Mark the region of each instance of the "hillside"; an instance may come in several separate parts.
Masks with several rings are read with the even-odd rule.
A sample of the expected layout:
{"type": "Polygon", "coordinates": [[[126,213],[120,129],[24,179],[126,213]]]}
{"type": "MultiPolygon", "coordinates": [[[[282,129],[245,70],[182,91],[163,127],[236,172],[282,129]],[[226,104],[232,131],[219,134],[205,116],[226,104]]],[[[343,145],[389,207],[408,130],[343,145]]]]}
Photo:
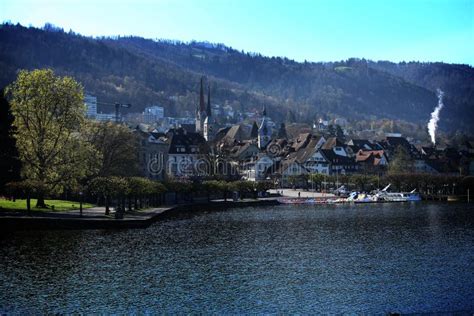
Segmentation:
{"type": "Polygon", "coordinates": [[[184,111],[193,111],[197,100],[198,83],[201,75],[206,75],[210,80],[213,93],[213,101],[219,104],[231,104],[236,110],[245,111],[259,109],[266,104],[273,119],[282,121],[291,109],[298,121],[309,122],[320,116],[341,116],[350,119],[363,119],[378,118],[399,119],[424,125],[437,102],[434,90],[438,87],[446,91],[446,111],[442,111],[440,125],[446,131],[460,130],[474,132],[474,128],[470,121],[474,114],[472,91],[474,69],[470,66],[442,64],[405,64],[377,63],[358,59],[329,63],[299,63],[283,58],[272,58],[241,52],[225,46],[194,42],[190,43],[150,40],[136,37],[102,38],[93,39],[55,29],[47,30],[2,24],[0,30],[0,85],[4,86],[14,80],[17,70],[50,67],[59,73],[73,76],[82,83],[87,91],[105,102],[123,101],[133,103],[132,111],[139,111],[149,104],[158,103],[165,105],[166,115],[183,115],[184,111]],[[422,74],[419,69],[430,69],[422,74]]]}

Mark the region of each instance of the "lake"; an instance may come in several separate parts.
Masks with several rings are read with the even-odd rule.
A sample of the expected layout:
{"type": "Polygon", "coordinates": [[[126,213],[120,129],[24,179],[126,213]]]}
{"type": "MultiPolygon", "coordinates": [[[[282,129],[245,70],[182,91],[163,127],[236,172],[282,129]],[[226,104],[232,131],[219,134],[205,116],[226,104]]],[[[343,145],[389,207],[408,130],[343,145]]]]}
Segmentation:
{"type": "Polygon", "coordinates": [[[36,231],[0,234],[0,313],[17,314],[74,313],[163,314],[203,313],[226,314],[283,313],[355,313],[384,314],[390,312],[411,313],[458,312],[468,314],[474,312],[474,204],[420,203],[401,204],[337,205],[252,207],[209,212],[179,213],[144,230],[36,231]]]}

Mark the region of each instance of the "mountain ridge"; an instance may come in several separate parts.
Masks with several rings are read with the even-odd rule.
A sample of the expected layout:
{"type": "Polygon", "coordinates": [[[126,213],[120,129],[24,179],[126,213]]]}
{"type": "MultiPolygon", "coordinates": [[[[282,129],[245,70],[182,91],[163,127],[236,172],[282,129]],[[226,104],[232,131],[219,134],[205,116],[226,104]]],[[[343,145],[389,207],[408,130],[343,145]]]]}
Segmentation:
{"type": "Polygon", "coordinates": [[[148,104],[161,103],[165,108],[167,115],[174,116],[183,115],[186,111],[193,112],[197,102],[198,83],[201,76],[206,76],[211,84],[214,103],[230,105],[242,112],[258,110],[267,105],[274,120],[284,120],[290,110],[297,121],[310,123],[319,117],[343,117],[354,120],[376,118],[399,119],[418,124],[425,124],[437,103],[434,87],[446,90],[445,110],[441,115],[440,128],[447,131],[463,130],[474,133],[470,120],[474,115],[473,95],[474,87],[474,69],[468,65],[429,63],[402,63],[376,62],[357,58],[336,62],[296,62],[287,58],[263,56],[257,53],[246,53],[221,44],[152,40],[134,36],[113,38],[107,37],[92,38],[59,30],[48,30],[3,24],[0,28],[0,65],[3,70],[0,76],[0,85],[5,86],[13,80],[18,69],[28,69],[50,67],[60,74],[71,75],[83,84],[86,90],[106,102],[120,101],[134,103],[133,112],[139,111],[148,104]]]}

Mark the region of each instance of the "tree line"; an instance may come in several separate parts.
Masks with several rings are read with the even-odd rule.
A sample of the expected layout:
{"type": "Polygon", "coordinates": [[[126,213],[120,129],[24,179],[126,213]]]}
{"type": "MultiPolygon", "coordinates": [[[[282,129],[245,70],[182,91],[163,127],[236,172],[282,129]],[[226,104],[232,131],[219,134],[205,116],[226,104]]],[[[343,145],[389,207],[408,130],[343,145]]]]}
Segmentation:
{"type": "Polygon", "coordinates": [[[331,192],[341,186],[345,186],[347,190],[352,190],[362,192],[368,192],[381,189],[391,183],[391,190],[402,192],[409,192],[413,190],[417,192],[428,196],[433,195],[465,195],[468,188],[473,192],[474,186],[474,177],[470,176],[465,177],[450,175],[440,175],[421,173],[401,173],[388,173],[382,176],[365,174],[339,175],[311,174],[296,176],[291,176],[289,179],[290,184],[292,185],[323,192],[331,192]]]}
{"type": "Polygon", "coordinates": [[[139,137],[126,126],[112,123],[95,122],[86,120],[82,86],[72,78],[57,76],[50,68],[30,71],[20,71],[16,81],[6,88],[6,92],[9,102],[2,93],[2,111],[5,115],[1,138],[3,163],[11,164],[6,173],[2,173],[0,188],[4,194],[14,197],[25,197],[28,201],[33,197],[37,197],[37,208],[47,208],[45,197],[67,195],[77,198],[81,195],[85,195],[94,202],[105,205],[107,215],[112,202],[118,210],[135,209],[163,203],[164,192],[174,192],[174,202],[191,198],[194,192],[209,198],[220,192],[223,199],[227,199],[230,192],[238,191],[241,197],[249,196],[256,197],[259,191],[266,191],[269,187],[267,183],[254,183],[243,181],[229,182],[212,179],[198,179],[186,181],[175,181],[171,179],[163,183],[140,177],[138,157],[139,147],[139,137]]]}

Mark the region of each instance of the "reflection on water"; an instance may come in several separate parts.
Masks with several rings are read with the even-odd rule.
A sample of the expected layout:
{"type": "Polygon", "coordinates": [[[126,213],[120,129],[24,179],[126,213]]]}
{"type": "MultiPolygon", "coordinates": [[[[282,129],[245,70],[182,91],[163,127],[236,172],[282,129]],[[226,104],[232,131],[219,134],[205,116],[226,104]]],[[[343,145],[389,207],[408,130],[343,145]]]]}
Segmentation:
{"type": "Polygon", "coordinates": [[[286,206],[236,209],[214,212],[182,213],[144,230],[21,232],[0,236],[0,311],[15,314],[74,313],[181,313],[201,311],[207,313],[330,313],[353,312],[358,313],[474,311],[474,206],[463,204],[419,204],[392,204],[313,206],[286,206]]]}

